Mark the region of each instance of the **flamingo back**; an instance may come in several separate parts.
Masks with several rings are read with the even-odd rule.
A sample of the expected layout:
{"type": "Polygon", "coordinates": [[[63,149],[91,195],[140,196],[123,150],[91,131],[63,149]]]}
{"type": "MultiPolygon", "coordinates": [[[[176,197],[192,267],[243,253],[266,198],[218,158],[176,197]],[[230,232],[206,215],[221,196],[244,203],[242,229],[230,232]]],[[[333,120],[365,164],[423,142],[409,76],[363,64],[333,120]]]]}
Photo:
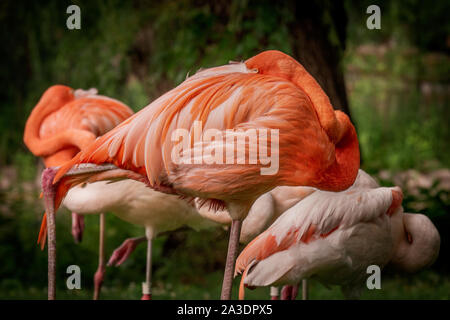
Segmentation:
{"type": "MultiPolygon", "coordinates": [[[[356,177],[359,160],[359,152],[356,133],[347,116],[342,113],[333,111],[330,103],[318,108],[307,93],[291,78],[281,77],[270,72],[260,72],[256,64],[249,67],[246,62],[202,70],[156,100],[148,106],[93,143],[62,167],[55,178],[55,183],[73,166],[82,163],[112,163],[121,168],[139,173],[147,178],[150,186],[155,187],[161,186],[179,193],[206,198],[239,201],[253,199],[277,185],[309,185],[331,190],[341,190],[350,186],[356,177]],[[182,153],[204,156],[200,151],[210,148],[222,150],[224,154],[234,153],[234,144],[226,143],[228,134],[233,140],[247,130],[257,130],[261,129],[279,130],[279,149],[274,151],[279,159],[279,169],[274,175],[261,175],[261,164],[240,164],[236,161],[232,163],[204,165],[207,159],[200,163],[180,163],[173,162],[173,150],[179,145],[179,141],[173,139],[173,134],[179,130],[189,132],[190,144],[182,153]],[[218,131],[223,139],[206,142],[195,140],[195,122],[200,122],[202,130],[213,129],[218,131]]],[[[246,147],[246,155],[257,147],[249,143],[246,147]]],[[[272,145],[272,136],[263,139],[268,145],[272,145]]],[[[287,55],[278,58],[296,61],[287,55]]],[[[316,95],[318,89],[314,88],[312,96],[316,95]]]]}
{"type": "Polygon", "coordinates": [[[119,101],[97,94],[96,88],[86,91],[79,89],[75,91],[68,87],[57,85],[49,88],[44,94],[38,104],[32,112],[25,127],[24,138],[25,143],[35,155],[44,157],[46,166],[57,166],[70,159],[85,146],[92,142],[95,138],[104,134],[116,126],[133,113],[131,109],[119,101]]]}

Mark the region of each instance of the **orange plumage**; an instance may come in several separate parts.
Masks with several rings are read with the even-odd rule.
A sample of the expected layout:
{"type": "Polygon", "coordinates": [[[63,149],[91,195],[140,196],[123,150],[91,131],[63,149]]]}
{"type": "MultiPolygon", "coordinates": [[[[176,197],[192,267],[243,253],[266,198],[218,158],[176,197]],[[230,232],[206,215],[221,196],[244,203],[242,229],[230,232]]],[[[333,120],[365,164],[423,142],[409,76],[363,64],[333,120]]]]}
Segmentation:
{"type": "MultiPolygon", "coordinates": [[[[231,294],[231,284],[241,224],[254,201],[262,194],[277,186],[310,186],[333,191],[343,190],[351,186],[356,177],[359,166],[359,147],[355,129],[346,115],[339,111],[334,111],[328,98],[313,77],[294,59],[278,51],[266,51],[246,61],[203,70],[188,78],[179,86],[168,92],[103,136],[97,139],[60,168],[57,173],[48,171],[48,176],[54,176],[53,183],[57,185],[46,186],[49,196],[54,197],[54,188],[65,190],[75,182],[66,180],[63,175],[76,165],[87,163],[100,165],[108,163],[118,166],[116,178],[130,178],[130,173],[156,190],[209,200],[216,204],[226,205],[232,220],[229,247],[222,290],[222,299],[229,299],[231,294]],[[196,141],[196,125],[199,121],[203,130],[213,129],[222,137],[236,139],[245,135],[241,132],[265,130],[271,133],[265,137],[258,136],[259,143],[249,141],[244,150],[250,155],[250,150],[261,152],[261,140],[271,147],[271,156],[278,157],[277,170],[272,174],[262,174],[263,163],[242,163],[236,162],[216,163],[178,162],[173,159],[173,152],[180,144],[172,137],[181,129],[189,132],[190,142],[184,154],[204,157],[203,148],[210,148],[234,158],[236,149],[234,144],[218,140],[196,141]],[[272,132],[278,133],[272,138],[272,132]]],[[[56,192],[57,196],[53,200],[55,211],[63,193],[56,192]]],[[[99,171],[92,171],[91,176],[99,176],[99,171]]]]}
{"type": "Polygon", "coordinates": [[[61,168],[56,177],[55,182],[74,165],[82,163],[112,163],[121,168],[131,170],[147,177],[151,186],[164,186],[186,195],[241,202],[251,199],[277,185],[307,185],[334,191],[342,190],[353,184],[359,165],[359,149],[355,129],[345,114],[333,110],[328,98],[317,83],[296,60],[278,51],[266,51],[242,63],[202,70],[173,89],[96,141],[61,168]],[[213,128],[223,132],[227,129],[280,129],[280,144],[279,149],[280,169],[277,175],[260,175],[260,165],[218,165],[174,164],[169,155],[175,144],[170,138],[175,129],[182,128],[192,131],[193,122],[200,119],[204,129],[213,128]]]}
{"type": "Polygon", "coordinates": [[[133,114],[131,109],[119,101],[103,96],[97,95],[95,89],[91,91],[75,90],[63,85],[55,85],[46,90],[38,103],[31,113],[26,123],[24,134],[24,142],[34,155],[43,157],[47,167],[60,165],[69,160],[83,148],[102,135],[133,114]]]}
{"type": "MultiPolygon", "coordinates": [[[[54,85],[45,91],[40,100],[31,113],[25,125],[24,142],[34,155],[43,157],[46,167],[59,166],[71,159],[81,150],[96,139],[116,126],[125,119],[132,115],[133,111],[129,107],[118,101],[105,96],[97,95],[95,88],[88,91],[73,89],[63,85],[54,85]]],[[[45,243],[46,229],[46,217],[44,213],[38,240],[42,247],[45,243]]],[[[58,193],[60,202],[69,188],[65,188],[58,193]]]]}

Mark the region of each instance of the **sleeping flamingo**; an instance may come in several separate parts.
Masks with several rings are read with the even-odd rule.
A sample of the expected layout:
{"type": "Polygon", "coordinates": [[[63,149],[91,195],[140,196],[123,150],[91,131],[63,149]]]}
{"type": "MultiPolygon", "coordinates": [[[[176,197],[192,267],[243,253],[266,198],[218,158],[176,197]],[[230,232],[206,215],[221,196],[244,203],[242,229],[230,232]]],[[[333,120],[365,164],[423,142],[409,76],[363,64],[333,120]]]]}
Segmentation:
{"type": "Polygon", "coordinates": [[[198,230],[219,225],[201,216],[193,205],[177,196],[159,192],[149,188],[143,183],[129,179],[109,183],[102,181],[86,184],[86,188],[78,188],[76,193],[69,192],[63,203],[77,205],[77,198],[82,198],[86,201],[82,204],[84,212],[91,212],[108,211],[127,222],[145,227],[146,237],[130,239],[120,248],[113,253],[108,265],[118,264],[122,263],[138,243],[147,240],[146,280],[142,285],[143,296],[142,300],[151,300],[152,252],[152,240],[161,233],[175,230],[185,226],[198,230]],[[122,258],[123,254],[127,256],[122,258]]]}
{"type": "MultiPolygon", "coordinates": [[[[121,218],[135,224],[150,226],[150,234],[146,231],[146,236],[126,239],[113,253],[108,262],[108,266],[120,266],[131,254],[139,244],[147,240],[150,253],[147,257],[147,279],[143,286],[143,299],[151,298],[150,292],[151,262],[151,240],[158,234],[184,226],[188,226],[195,230],[199,230],[224,225],[230,225],[232,221],[227,210],[213,210],[201,205],[199,199],[195,199],[195,207],[189,205],[175,196],[154,191],[145,187],[142,193],[142,200],[147,198],[145,207],[121,209],[124,214],[116,214],[121,218]],[[131,218],[127,212],[136,212],[143,212],[139,217],[142,221],[131,218]],[[144,193],[155,193],[154,199],[148,197],[144,198],[144,193]],[[163,220],[169,220],[171,226],[170,230],[165,226],[169,224],[163,220]]],[[[240,237],[240,243],[246,244],[266,229],[285,211],[317,189],[306,187],[277,187],[256,200],[243,222],[240,237]]],[[[111,201],[122,202],[123,194],[119,193],[114,197],[108,197],[111,201]]],[[[275,287],[271,291],[274,298],[279,296],[275,287]]],[[[129,195],[123,203],[133,203],[129,195]]],[[[128,194],[134,194],[133,189],[127,188],[128,194]]],[[[134,184],[134,180],[124,180],[134,184]]],[[[115,212],[120,212],[116,209],[111,208],[115,212]]],[[[110,194],[109,190],[105,194],[110,194]]]]}
{"type": "MultiPolygon", "coordinates": [[[[72,213],[73,226],[72,231],[76,240],[81,240],[83,221],[83,214],[100,214],[99,265],[94,277],[94,300],[98,299],[105,272],[104,253],[104,214],[99,212],[112,212],[121,219],[139,225],[145,226],[147,237],[150,241],[147,265],[147,279],[143,286],[143,299],[150,299],[151,251],[151,240],[159,233],[177,229],[185,225],[195,229],[200,229],[214,226],[214,223],[201,218],[193,206],[176,196],[157,192],[134,180],[126,180],[113,183],[99,182],[75,187],[69,191],[62,204],[73,212],[80,214],[72,213]]],[[[44,157],[46,166],[57,166],[69,160],[82,148],[91,141],[95,140],[96,136],[105,133],[132,114],[131,110],[126,106],[118,101],[104,96],[97,95],[96,88],[86,91],[79,89],[75,91],[68,87],[58,85],[48,88],[28,118],[25,128],[24,139],[26,144],[35,155],[44,157]]],[[[39,241],[44,246],[45,234],[41,233],[39,241]]]]}
{"type": "MultiPolygon", "coordinates": [[[[399,187],[381,188],[369,177],[363,177],[366,183],[358,185],[358,178],[356,184],[347,190],[339,193],[316,191],[280,216],[271,227],[252,241],[242,252],[236,261],[236,274],[242,273],[239,297],[244,299],[244,286],[261,286],[291,284],[298,284],[302,279],[314,278],[326,284],[340,284],[346,297],[356,298],[365,284],[367,266],[376,265],[382,268],[389,263],[405,271],[414,272],[433,263],[438,255],[440,243],[439,233],[426,215],[404,213],[401,204],[403,195],[399,187]]],[[[368,175],[360,170],[360,175],[368,175]]]]}
{"type": "Polygon", "coordinates": [[[231,289],[241,225],[254,201],[261,195],[279,185],[290,186],[304,185],[332,191],[341,191],[351,186],[356,177],[359,164],[359,148],[355,129],[346,115],[339,111],[334,111],[326,95],[315,80],[296,60],[278,51],[266,51],[246,61],[203,70],[188,78],[180,85],[162,96],[108,133],[98,139],[58,170],[49,168],[44,171],[42,182],[48,219],[49,281],[49,298],[53,299],[55,295],[54,277],[55,253],[54,214],[66,192],[73,186],[85,182],[124,179],[131,179],[146,183],[149,187],[162,192],[203,199],[216,208],[226,207],[232,220],[221,298],[230,299],[231,289]],[[279,166],[275,172],[264,174],[268,163],[242,163],[243,158],[235,158],[235,138],[246,141],[247,133],[252,130],[258,133],[265,132],[256,143],[251,139],[245,145],[245,154],[258,149],[258,145],[270,145],[272,158],[278,160],[279,166]],[[180,130],[190,133],[190,142],[186,148],[179,148],[181,140],[175,140],[174,135],[180,130]],[[201,134],[197,137],[195,130],[199,122],[202,130],[213,129],[217,138],[209,141],[201,134]],[[217,156],[227,154],[226,162],[215,161],[213,153],[203,154],[202,150],[218,150],[217,156]]]}
{"type": "MultiPolygon", "coordinates": [[[[62,85],[55,85],[46,90],[27,120],[24,133],[24,142],[33,154],[43,158],[46,167],[58,166],[69,160],[82,149],[99,136],[110,130],[132,114],[132,110],[119,101],[97,94],[96,88],[85,91],[80,89],[76,90],[62,85]]],[[[91,213],[85,210],[85,198],[77,196],[80,186],[70,190],[68,197],[71,201],[65,201],[63,205],[72,211],[72,234],[77,242],[81,241],[84,223],[82,214],[91,213]]],[[[104,228],[104,214],[100,213],[99,266],[94,278],[94,299],[98,298],[104,271],[104,254],[103,250],[104,228]]],[[[89,186],[82,191],[87,193],[91,192],[93,187],[89,186]]],[[[95,211],[96,214],[102,211],[95,211]]]]}

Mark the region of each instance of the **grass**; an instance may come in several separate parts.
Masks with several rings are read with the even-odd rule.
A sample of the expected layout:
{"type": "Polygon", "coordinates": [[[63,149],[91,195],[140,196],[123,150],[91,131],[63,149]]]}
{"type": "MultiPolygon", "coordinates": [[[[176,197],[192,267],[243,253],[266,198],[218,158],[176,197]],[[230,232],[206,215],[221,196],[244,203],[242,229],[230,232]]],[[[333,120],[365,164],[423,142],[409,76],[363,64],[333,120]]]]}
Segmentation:
{"type": "MultiPolygon", "coordinates": [[[[15,6],[25,15],[21,45],[28,55],[21,74],[14,67],[4,78],[11,78],[8,98],[0,110],[0,165],[7,164],[16,167],[18,189],[0,191],[0,299],[46,299],[46,254],[39,251],[35,242],[43,209],[36,190],[29,192],[30,181],[35,180],[37,159],[28,152],[22,142],[24,120],[45,89],[52,84],[61,83],[84,88],[97,87],[101,93],[120,99],[137,110],[184,79],[185,75],[203,67],[218,65],[226,61],[249,57],[265,48],[278,49],[291,54],[288,24],[293,14],[280,6],[276,10],[263,4],[254,19],[244,19],[240,2],[233,0],[231,20],[223,26],[205,5],[193,10],[184,10],[187,1],[165,3],[150,10],[142,10],[128,3],[119,7],[118,3],[84,4],[82,30],[78,32],[65,32],[65,16],[56,13],[65,11],[64,3],[52,1],[38,6],[15,6]]],[[[352,115],[357,128],[364,161],[363,168],[372,174],[384,169],[398,171],[413,168],[422,170],[432,161],[436,168],[450,168],[448,93],[441,90],[447,84],[450,65],[448,56],[416,54],[404,40],[389,48],[384,55],[358,53],[361,42],[349,40],[344,65],[352,115]],[[420,85],[426,82],[432,94],[422,94],[420,85]]],[[[154,299],[213,299],[219,296],[227,236],[225,232],[208,231],[201,233],[179,232],[156,240],[154,246],[154,299]]],[[[98,217],[87,217],[84,242],[76,246],[70,236],[70,216],[62,210],[58,215],[58,283],[63,286],[65,278],[64,266],[75,264],[82,266],[83,289],[71,291],[59,287],[58,297],[64,299],[90,299],[92,295],[92,277],[96,269],[98,234],[98,217]]],[[[381,290],[364,291],[361,299],[449,299],[450,279],[447,267],[445,275],[430,270],[411,276],[383,275],[381,290]]],[[[141,246],[121,268],[108,268],[102,298],[109,299],[139,299],[145,263],[145,246],[141,246]]],[[[122,222],[111,215],[107,215],[106,251],[107,255],[126,238],[143,235],[143,229],[122,222]]],[[[426,189],[427,215],[437,217],[448,213],[448,204],[426,189]]],[[[343,299],[338,287],[328,289],[317,283],[311,282],[310,299],[343,299]]],[[[253,291],[247,290],[247,299],[268,299],[268,288],[258,288],[253,291]]],[[[405,197],[405,206],[417,200],[405,197]]],[[[373,47],[384,47],[380,41],[373,47]]],[[[365,31],[358,27],[348,30],[365,31]]],[[[4,172],[0,170],[0,181],[4,172]]]]}
{"type": "MultiPolygon", "coordinates": [[[[389,275],[382,278],[381,289],[375,290],[364,289],[361,299],[369,300],[384,299],[390,300],[395,299],[417,299],[421,300],[432,299],[450,299],[450,277],[440,275],[432,271],[428,270],[412,276],[389,275]]],[[[202,283],[184,284],[175,280],[163,282],[157,279],[153,285],[153,299],[158,300],[170,299],[183,300],[202,300],[219,299],[222,273],[218,271],[210,274],[204,275],[202,283]]],[[[15,286],[4,282],[0,285],[0,299],[46,299],[47,295],[45,288],[15,286]]],[[[140,300],[141,292],[140,283],[132,282],[127,286],[120,287],[108,285],[108,273],[101,294],[101,299],[113,300],[117,299],[124,300],[140,300]]],[[[327,288],[315,281],[310,281],[309,288],[310,300],[324,300],[345,299],[338,286],[327,288]]],[[[92,288],[86,288],[78,290],[58,289],[57,294],[58,299],[79,300],[92,299],[92,288]]],[[[269,288],[257,288],[253,290],[246,290],[246,300],[267,300],[269,296],[269,288]]],[[[233,298],[237,299],[239,279],[235,280],[233,291],[233,298]]]]}

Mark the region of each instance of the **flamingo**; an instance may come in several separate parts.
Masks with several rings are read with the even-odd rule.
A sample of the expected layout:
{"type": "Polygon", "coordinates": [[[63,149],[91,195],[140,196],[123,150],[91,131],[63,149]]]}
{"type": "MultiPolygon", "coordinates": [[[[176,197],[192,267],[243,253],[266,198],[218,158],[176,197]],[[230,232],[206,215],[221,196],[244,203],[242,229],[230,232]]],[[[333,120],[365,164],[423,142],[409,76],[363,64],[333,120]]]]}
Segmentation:
{"type": "MultiPolygon", "coordinates": [[[[105,133],[132,114],[131,109],[116,100],[98,95],[96,89],[86,91],[81,89],[75,90],[65,86],[56,85],[47,89],[28,119],[25,127],[24,140],[29,148],[35,155],[44,157],[46,166],[57,166],[69,160],[90,141],[95,140],[96,136],[105,133]]],[[[69,191],[62,204],[73,212],[72,217],[73,225],[72,232],[76,240],[80,241],[84,222],[82,218],[84,214],[96,214],[103,212],[110,211],[123,220],[128,222],[146,227],[146,234],[149,241],[147,263],[147,278],[143,286],[143,300],[151,298],[150,286],[151,268],[151,241],[157,234],[177,229],[185,225],[195,229],[201,229],[214,226],[214,223],[201,218],[193,206],[176,196],[161,193],[148,188],[142,183],[132,180],[126,180],[113,183],[99,182],[75,187],[69,191]]],[[[98,299],[105,272],[104,253],[104,214],[100,213],[99,265],[94,277],[94,300],[98,299]]],[[[45,234],[41,234],[38,241],[44,245],[45,234]]]]}
{"type": "MultiPolygon", "coordinates": [[[[257,199],[252,206],[247,216],[243,221],[240,235],[239,242],[243,244],[247,244],[264,231],[283,213],[318,189],[310,187],[293,187],[279,186],[264,194],[257,199]]],[[[231,224],[230,216],[226,210],[214,212],[211,210],[205,210],[199,207],[199,214],[204,217],[210,220],[218,223],[227,225],[231,224]]],[[[275,286],[271,286],[270,291],[271,300],[277,300],[279,296],[279,288],[275,286]]],[[[282,289],[282,299],[288,299],[285,293],[287,288],[282,289]]],[[[306,283],[303,283],[303,287],[306,288],[306,283]]],[[[306,292],[303,296],[306,298],[306,292]]]]}
{"type": "Polygon", "coordinates": [[[345,191],[337,193],[322,191],[317,191],[298,203],[278,218],[270,227],[251,242],[241,253],[236,262],[236,275],[242,273],[239,297],[244,299],[244,285],[249,287],[288,284],[298,284],[302,279],[315,278],[326,284],[340,284],[345,296],[349,298],[358,297],[367,276],[367,266],[376,265],[382,268],[388,264],[409,272],[414,272],[432,264],[438,256],[440,243],[439,233],[429,218],[424,215],[404,213],[401,205],[403,194],[399,187],[381,188],[361,170],[359,175],[363,181],[359,184],[357,179],[355,185],[345,191]]]}
{"type": "MultiPolygon", "coordinates": [[[[119,101],[97,94],[97,89],[83,90],[79,89],[75,90],[69,87],[61,85],[54,85],[46,90],[27,120],[24,132],[24,142],[34,155],[42,157],[46,167],[58,166],[69,160],[77,153],[95,139],[113,128],[133,113],[131,109],[119,101]]],[[[80,186],[70,190],[68,197],[71,201],[65,201],[63,205],[72,211],[72,233],[76,242],[81,241],[84,224],[83,214],[89,213],[84,208],[85,198],[77,196],[80,186]]],[[[104,216],[101,212],[100,221],[99,261],[98,269],[94,277],[94,299],[98,299],[104,272],[104,254],[103,250],[104,232],[104,216]]],[[[83,189],[84,192],[88,193],[93,191],[91,186],[83,189]]]]}
{"type": "Polygon", "coordinates": [[[130,179],[126,179],[112,183],[101,181],[93,183],[88,183],[86,188],[78,188],[77,193],[69,192],[63,203],[77,205],[77,199],[82,197],[86,201],[82,205],[85,212],[93,212],[106,211],[111,212],[119,218],[130,223],[145,226],[145,237],[128,239],[119,249],[115,250],[107,265],[120,265],[137,245],[147,239],[146,279],[142,284],[142,300],[151,300],[152,256],[152,240],[160,234],[178,229],[184,226],[197,230],[213,227],[219,225],[200,216],[195,207],[187,201],[177,196],[159,192],[149,188],[143,183],[130,179]]]}
{"type": "MultiPolygon", "coordinates": [[[[154,198],[147,197],[145,206],[134,208],[121,209],[122,214],[116,214],[121,218],[135,224],[150,226],[150,235],[146,231],[146,236],[126,239],[113,253],[108,262],[108,266],[119,266],[123,264],[136,248],[140,244],[147,240],[151,249],[151,241],[155,235],[182,227],[187,226],[197,231],[222,225],[230,225],[232,221],[227,210],[213,210],[206,206],[201,206],[201,200],[195,199],[194,206],[189,205],[175,196],[157,192],[146,188],[142,190],[142,200],[146,194],[155,194],[154,198]],[[143,221],[127,217],[128,212],[142,212],[143,221]],[[164,227],[168,222],[160,223],[156,229],[155,216],[158,221],[170,220],[171,229],[164,227]],[[166,206],[168,200],[170,205],[166,206]]],[[[317,189],[307,187],[278,187],[260,196],[255,202],[243,222],[240,235],[240,243],[246,244],[266,229],[285,211],[317,189]]],[[[143,285],[143,300],[150,299],[151,255],[151,251],[147,258],[147,272],[146,281],[143,285]]],[[[111,201],[121,202],[122,193],[118,192],[115,197],[109,197],[109,190],[105,193],[111,201]]],[[[278,297],[277,288],[271,288],[272,298],[278,297]]],[[[125,199],[124,203],[132,203],[131,199],[125,199]]],[[[131,189],[127,188],[127,194],[134,193],[131,189]]],[[[119,212],[116,208],[110,208],[115,212],[119,212]]],[[[132,183],[134,180],[126,180],[132,183]]]]}
{"type": "MultiPolygon", "coordinates": [[[[205,200],[214,208],[226,207],[232,220],[228,250],[222,287],[221,299],[230,299],[233,276],[241,225],[254,201],[261,195],[279,185],[290,186],[304,185],[332,191],[341,191],[351,186],[356,177],[359,164],[359,148],[356,132],[348,117],[340,111],[334,111],[328,98],[313,77],[293,58],[279,51],[265,51],[243,62],[201,70],[94,142],[59,169],[48,168],[43,172],[42,183],[46,209],[48,213],[49,287],[49,299],[55,299],[54,279],[55,261],[54,214],[66,192],[73,186],[81,183],[117,179],[131,179],[143,182],[155,190],[193,198],[197,197],[205,200]],[[269,174],[263,174],[264,163],[243,164],[234,157],[235,150],[234,143],[229,144],[224,142],[246,137],[246,130],[267,130],[279,139],[272,139],[272,134],[259,137],[259,143],[265,142],[275,149],[271,155],[279,160],[279,168],[269,174]],[[200,155],[200,162],[178,161],[173,156],[174,150],[179,150],[180,143],[172,138],[181,128],[191,133],[191,144],[179,154],[200,155]],[[231,139],[219,139],[209,142],[196,139],[194,130],[199,121],[202,129],[214,129],[217,136],[231,139]],[[220,150],[233,160],[231,164],[211,161],[212,156],[202,154],[203,148],[220,150]]],[[[250,141],[245,150],[255,150],[258,144],[250,141]]]]}

